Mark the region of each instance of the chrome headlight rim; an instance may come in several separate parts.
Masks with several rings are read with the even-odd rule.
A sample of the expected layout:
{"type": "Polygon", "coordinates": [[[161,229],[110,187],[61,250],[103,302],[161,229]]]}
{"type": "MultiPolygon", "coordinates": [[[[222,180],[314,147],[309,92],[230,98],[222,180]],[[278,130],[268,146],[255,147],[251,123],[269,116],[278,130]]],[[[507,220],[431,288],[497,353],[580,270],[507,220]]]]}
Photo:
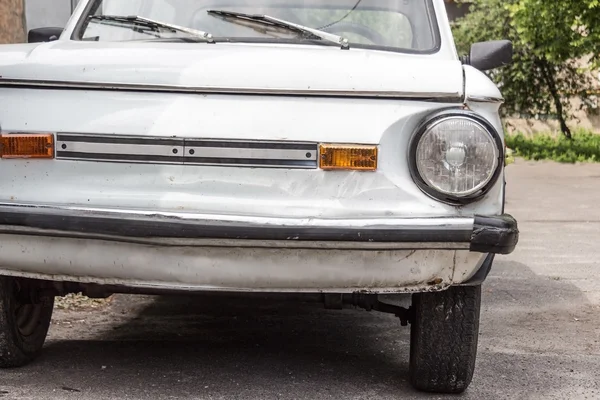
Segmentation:
{"type": "Polygon", "coordinates": [[[424,119],[417,127],[410,141],[408,158],[409,162],[409,169],[413,180],[416,184],[424,193],[438,201],[452,205],[465,205],[470,204],[480,199],[488,193],[496,184],[503,170],[505,157],[504,150],[504,146],[500,135],[490,122],[478,114],[469,110],[459,109],[444,109],[428,115],[424,119]],[[488,132],[496,145],[498,152],[497,166],[488,182],[480,189],[476,192],[465,196],[458,196],[441,192],[428,184],[419,172],[417,161],[417,148],[423,135],[436,125],[447,119],[452,119],[452,118],[467,119],[480,125],[488,132]]]}

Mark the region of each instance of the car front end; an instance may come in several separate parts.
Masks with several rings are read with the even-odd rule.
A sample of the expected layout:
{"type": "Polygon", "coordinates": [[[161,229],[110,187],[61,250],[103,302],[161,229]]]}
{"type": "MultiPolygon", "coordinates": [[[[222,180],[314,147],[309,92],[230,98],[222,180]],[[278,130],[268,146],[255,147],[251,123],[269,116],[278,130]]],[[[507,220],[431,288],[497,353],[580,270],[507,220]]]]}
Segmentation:
{"type": "Polygon", "coordinates": [[[469,282],[489,254],[511,252],[516,244],[516,224],[509,216],[503,215],[503,156],[501,136],[491,123],[461,106],[390,99],[318,99],[307,97],[205,95],[94,91],[77,93],[73,90],[4,88],[11,101],[4,106],[2,177],[2,274],[138,286],[217,290],[410,292],[469,282]],[[442,176],[448,162],[462,163],[466,153],[480,151],[483,167],[473,164],[457,169],[455,177],[442,176]],[[439,160],[432,161],[427,149],[444,146],[439,136],[458,135],[454,149],[437,152],[439,160]],[[313,119],[302,119],[302,115],[319,115],[313,119]],[[77,103],[64,106],[77,96],[77,103]]]}
{"type": "Polygon", "coordinates": [[[147,29],[163,29],[152,19],[104,16],[97,10],[102,1],[82,1],[60,39],[49,43],[6,46],[0,59],[0,275],[9,279],[44,282],[43,289],[104,286],[116,291],[201,291],[350,294],[444,293],[453,288],[478,288],[489,272],[495,255],[512,253],[519,239],[516,221],[504,212],[504,138],[498,111],[502,99],[495,85],[481,72],[457,59],[441,1],[423,1],[423,18],[429,18],[431,35],[412,51],[390,51],[389,46],[315,45],[321,31],[300,43],[238,39],[219,40],[219,36],[170,24],[171,34],[179,29],[196,40],[101,40],[117,24],[140,24],[147,29]]]}

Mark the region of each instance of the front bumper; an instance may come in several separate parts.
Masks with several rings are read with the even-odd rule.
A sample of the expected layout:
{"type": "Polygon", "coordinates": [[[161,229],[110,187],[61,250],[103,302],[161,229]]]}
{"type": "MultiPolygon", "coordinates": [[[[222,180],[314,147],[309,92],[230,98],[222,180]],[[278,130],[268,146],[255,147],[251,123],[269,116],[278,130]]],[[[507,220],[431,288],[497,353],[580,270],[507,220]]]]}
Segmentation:
{"type": "Polygon", "coordinates": [[[251,217],[213,216],[185,213],[173,213],[11,204],[0,206],[0,274],[60,281],[69,281],[156,289],[297,292],[325,292],[346,293],[366,290],[381,293],[402,293],[418,291],[442,290],[451,285],[469,283],[485,265],[488,254],[510,254],[518,241],[518,231],[515,220],[509,216],[488,217],[364,220],[268,219],[251,217]]]}
{"type": "Polygon", "coordinates": [[[519,234],[516,220],[511,215],[445,218],[361,219],[300,219],[221,215],[221,216],[185,213],[123,210],[28,204],[0,204],[0,233],[28,233],[37,235],[82,237],[87,238],[111,238],[115,240],[154,244],[167,240],[171,243],[187,243],[191,240],[216,241],[224,245],[230,241],[258,247],[271,246],[276,241],[280,247],[378,249],[467,249],[473,252],[500,254],[510,254],[516,246],[519,234]]]}

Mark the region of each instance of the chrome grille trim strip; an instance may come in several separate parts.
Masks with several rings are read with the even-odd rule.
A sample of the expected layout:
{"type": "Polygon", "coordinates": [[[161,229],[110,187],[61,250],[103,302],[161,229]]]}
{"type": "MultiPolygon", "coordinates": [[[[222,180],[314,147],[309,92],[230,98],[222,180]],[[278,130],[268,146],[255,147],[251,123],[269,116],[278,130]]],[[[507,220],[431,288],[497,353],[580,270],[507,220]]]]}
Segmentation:
{"type": "Polygon", "coordinates": [[[304,142],[257,141],[162,137],[150,137],[91,134],[58,133],[56,143],[56,159],[63,160],[96,161],[134,163],[161,163],[222,166],[316,169],[318,162],[318,144],[304,142]]]}

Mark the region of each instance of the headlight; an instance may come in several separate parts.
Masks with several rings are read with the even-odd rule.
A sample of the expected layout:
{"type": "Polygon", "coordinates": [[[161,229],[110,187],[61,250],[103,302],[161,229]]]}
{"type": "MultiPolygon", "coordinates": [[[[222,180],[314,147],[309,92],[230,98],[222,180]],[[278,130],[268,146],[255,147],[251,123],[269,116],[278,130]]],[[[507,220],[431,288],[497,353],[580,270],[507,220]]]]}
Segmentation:
{"type": "Polygon", "coordinates": [[[501,150],[502,146],[500,138],[491,125],[475,114],[469,112],[459,111],[439,114],[428,120],[416,133],[411,146],[411,156],[414,178],[424,191],[442,200],[457,201],[469,201],[483,194],[494,182],[500,171],[502,157],[501,150]]]}

